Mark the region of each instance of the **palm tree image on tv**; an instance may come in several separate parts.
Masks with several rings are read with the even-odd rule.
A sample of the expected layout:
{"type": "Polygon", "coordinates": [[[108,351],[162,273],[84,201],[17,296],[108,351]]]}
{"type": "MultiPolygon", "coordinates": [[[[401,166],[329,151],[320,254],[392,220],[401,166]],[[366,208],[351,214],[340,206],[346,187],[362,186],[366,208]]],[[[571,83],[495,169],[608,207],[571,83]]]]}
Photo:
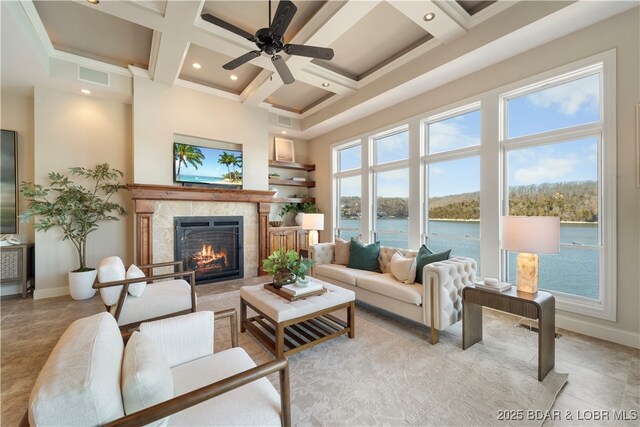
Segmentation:
{"type": "Polygon", "coordinates": [[[217,185],[227,188],[242,188],[242,152],[240,151],[218,148],[213,148],[186,144],[174,143],[174,178],[176,182],[217,185]]]}
{"type": "Polygon", "coordinates": [[[202,166],[205,157],[201,150],[197,147],[192,145],[182,144],[174,144],[174,156],[177,163],[177,170],[176,175],[179,176],[183,164],[187,169],[189,165],[193,166],[197,171],[198,166],[202,166]]]}
{"type": "Polygon", "coordinates": [[[242,159],[241,157],[231,153],[224,152],[219,156],[218,163],[227,167],[227,173],[223,175],[223,179],[233,182],[238,182],[242,180],[242,174],[241,170],[242,166],[242,159]],[[240,171],[236,170],[236,168],[240,168],[240,171]]]}

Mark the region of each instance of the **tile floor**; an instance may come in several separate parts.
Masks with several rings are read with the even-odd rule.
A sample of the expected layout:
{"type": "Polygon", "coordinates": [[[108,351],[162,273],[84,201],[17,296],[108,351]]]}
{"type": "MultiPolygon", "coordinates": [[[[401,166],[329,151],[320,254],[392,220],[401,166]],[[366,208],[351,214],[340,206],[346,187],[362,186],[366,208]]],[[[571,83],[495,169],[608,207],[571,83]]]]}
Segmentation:
{"type": "MultiPolygon", "coordinates": [[[[569,373],[569,380],[558,397],[550,415],[555,415],[558,419],[545,421],[544,426],[567,425],[603,425],[640,426],[640,350],[619,345],[567,331],[560,331],[562,335],[556,342],[556,371],[569,373]],[[614,411],[626,411],[628,420],[613,420],[614,411]],[[609,416],[610,420],[593,418],[609,416]]],[[[1,302],[1,367],[0,398],[1,402],[0,425],[17,425],[25,410],[30,391],[40,370],[60,335],[73,320],[105,310],[98,297],[84,301],[74,301],[67,297],[62,297],[35,301],[29,298],[4,297],[1,302]]],[[[495,312],[486,312],[484,325],[485,333],[483,344],[494,346],[519,358],[537,364],[537,334],[516,326],[518,319],[512,316],[495,312]]],[[[241,285],[262,283],[264,277],[226,282],[222,284],[202,285],[198,287],[198,296],[203,296],[237,290],[241,285]]],[[[359,303],[357,309],[367,311],[367,317],[383,327],[389,322],[406,323],[406,330],[425,327],[359,303]]],[[[444,332],[461,338],[461,322],[444,332]]]]}

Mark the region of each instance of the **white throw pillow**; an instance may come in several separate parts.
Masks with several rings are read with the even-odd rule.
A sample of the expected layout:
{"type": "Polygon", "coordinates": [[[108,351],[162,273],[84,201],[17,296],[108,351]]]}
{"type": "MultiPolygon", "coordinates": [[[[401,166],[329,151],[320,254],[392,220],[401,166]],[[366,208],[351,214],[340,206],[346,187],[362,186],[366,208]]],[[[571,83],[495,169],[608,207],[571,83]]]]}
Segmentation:
{"type": "MultiPolygon", "coordinates": [[[[128,293],[135,297],[140,297],[144,293],[147,283],[146,281],[129,284],[128,293]]],[[[142,278],[146,277],[143,271],[135,265],[133,263],[128,269],[126,273],[126,279],[142,278]]]]}
{"type": "MultiPolygon", "coordinates": [[[[126,275],[125,271],[125,267],[121,259],[117,256],[113,256],[102,259],[98,267],[98,282],[103,283],[125,279],[126,275]]],[[[100,290],[101,297],[105,305],[110,306],[117,304],[122,288],[122,286],[112,286],[114,287],[102,288],[100,290]]]]}
{"type": "Polygon", "coordinates": [[[415,257],[405,257],[400,252],[396,251],[391,258],[390,269],[393,276],[399,281],[405,284],[411,284],[415,282],[416,272],[416,261],[415,257]]]}
{"type": "MultiPolygon", "coordinates": [[[[130,414],[173,398],[173,379],[169,365],[160,349],[145,334],[135,331],[129,340],[125,348],[122,369],[122,392],[125,414],[130,414]]],[[[168,417],[148,425],[158,426],[167,424],[169,417],[168,417]]]]}

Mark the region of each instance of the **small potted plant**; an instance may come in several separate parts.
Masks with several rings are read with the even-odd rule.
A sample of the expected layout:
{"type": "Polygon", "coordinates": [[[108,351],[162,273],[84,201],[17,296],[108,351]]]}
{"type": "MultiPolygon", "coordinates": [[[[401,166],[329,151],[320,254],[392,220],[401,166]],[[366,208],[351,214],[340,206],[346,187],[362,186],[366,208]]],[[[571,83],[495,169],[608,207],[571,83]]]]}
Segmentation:
{"type": "Polygon", "coordinates": [[[268,258],[263,260],[263,270],[268,273],[274,276],[274,287],[279,288],[287,284],[297,283],[295,279],[300,279],[305,284],[306,274],[313,262],[300,256],[296,251],[292,250],[286,251],[282,247],[271,254],[268,258]]]}
{"type": "Polygon", "coordinates": [[[47,187],[31,182],[21,182],[20,193],[28,199],[29,205],[25,212],[19,216],[25,223],[36,217],[35,230],[45,232],[58,227],[62,233],[62,240],[69,240],[76,248],[79,264],[79,268],[69,273],[69,284],[71,297],[76,300],[92,298],[97,290],[91,288],[97,273],[95,268],[87,267],[86,252],[88,235],[99,228],[99,223],[119,220],[118,216],[126,215],[125,208],[110,199],[122,189],[129,189],[126,185],[121,184],[118,180],[124,176],[122,172],[105,164],[96,165],[94,169],[75,167],[69,169],[69,174],[93,183],[87,188],[81,184],[75,183],[66,175],[53,172],[47,174],[51,185],[47,187]]]}

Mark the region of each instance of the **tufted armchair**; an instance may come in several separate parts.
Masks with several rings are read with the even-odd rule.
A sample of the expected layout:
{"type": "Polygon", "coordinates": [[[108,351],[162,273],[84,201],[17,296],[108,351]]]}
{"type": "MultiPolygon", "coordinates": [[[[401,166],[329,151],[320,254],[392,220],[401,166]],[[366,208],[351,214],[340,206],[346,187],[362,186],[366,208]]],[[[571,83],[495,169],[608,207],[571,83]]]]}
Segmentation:
{"type": "Polygon", "coordinates": [[[415,257],[418,251],[385,247],[381,246],[378,260],[382,273],[378,273],[354,269],[334,263],[334,253],[335,247],[333,243],[321,243],[310,247],[310,255],[314,262],[312,276],[324,281],[352,290],[356,293],[356,299],[424,324],[431,328],[431,341],[435,344],[439,339],[439,331],[443,330],[459,321],[462,314],[462,288],[476,282],[477,265],[475,260],[463,257],[454,257],[449,260],[431,263],[425,266],[423,272],[423,284],[404,284],[396,280],[390,272],[390,265],[393,254],[397,251],[406,257],[415,257]]]}

